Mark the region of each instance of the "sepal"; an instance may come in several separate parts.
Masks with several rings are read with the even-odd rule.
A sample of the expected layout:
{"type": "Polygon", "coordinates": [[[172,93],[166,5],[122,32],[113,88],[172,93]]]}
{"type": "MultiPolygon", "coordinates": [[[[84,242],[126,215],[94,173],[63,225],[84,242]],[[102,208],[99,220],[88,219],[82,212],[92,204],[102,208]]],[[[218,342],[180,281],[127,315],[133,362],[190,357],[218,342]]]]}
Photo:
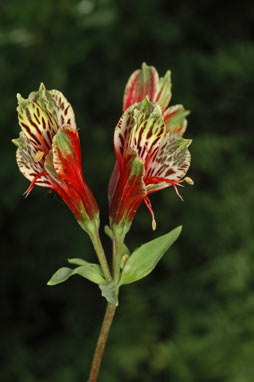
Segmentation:
{"type": "Polygon", "coordinates": [[[183,226],[179,226],[174,229],[168,233],[157,238],[151,241],[144,244],[134,251],[131,256],[127,259],[126,263],[123,269],[119,283],[119,285],[129,284],[139,280],[150,274],[157,264],[162,257],[169,248],[176,240],[180,234],[183,226]]]}

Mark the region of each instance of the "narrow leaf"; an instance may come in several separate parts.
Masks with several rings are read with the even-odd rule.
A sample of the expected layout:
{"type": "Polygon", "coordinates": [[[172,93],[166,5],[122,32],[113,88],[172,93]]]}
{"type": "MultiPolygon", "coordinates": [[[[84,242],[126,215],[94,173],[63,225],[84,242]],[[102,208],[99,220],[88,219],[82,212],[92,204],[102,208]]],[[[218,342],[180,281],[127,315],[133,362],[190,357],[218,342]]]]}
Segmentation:
{"type": "Polygon", "coordinates": [[[91,264],[87,265],[83,265],[78,267],[73,270],[72,275],[77,274],[97,284],[105,284],[106,282],[101,272],[99,265],[95,264],[91,264]]]}
{"type": "Polygon", "coordinates": [[[47,285],[51,285],[49,286],[55,285],[61,283],[65,281],[70,277],[76,274],[77,274],[97,284],[106,284],[106,280],[103,276],[100,266],[96,264],[89,263],[82,259],[76,259],[68,259],[69,263],[73,264],[80,265],[79,267],[73,269],[66,267],[61,268],[55,272],[55,273],[48,282],[47,285]]]}
{"type": "Polygon", "coordinates": [[[153,240],[144,244],[134,251],[127,261],[122,273],[120,280],[119,285],[128,284],[134,282],[143,278],[149,274],[154,269],[158,262],[162,257],[171,245],[173,244],[180,234],[183,226],[179,226],[174,229],[168,233],[153,240]]]}
{"type": "Polygon", "coordinates": [[[81,258],[69,258],[68,261],[68,263],[81,266],[82,265],[90,264],[88,262],[81,258]]]}
{"type": "Polygon", "coordinates": [[[51,278],[47,283],[47,285],[51,285],[49,286],[55,285],[61,283],[65,281],[71,276],[73,269],[66,267],[62,267],[55,272],[51,278]]]}

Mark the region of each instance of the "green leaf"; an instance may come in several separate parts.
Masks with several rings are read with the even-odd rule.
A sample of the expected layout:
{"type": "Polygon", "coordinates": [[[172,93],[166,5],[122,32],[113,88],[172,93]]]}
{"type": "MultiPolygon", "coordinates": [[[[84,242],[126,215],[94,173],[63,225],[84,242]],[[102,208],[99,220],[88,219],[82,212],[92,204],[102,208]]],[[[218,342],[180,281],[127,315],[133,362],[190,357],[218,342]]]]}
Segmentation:
{"type": "Polygon", "coordinates": [[[129,284],[136,281],[141,279],[148,275],[154,269],[158,262],[162,257],[171,245],[173,244],[180,234],[183,226],[179,226],[174,229],[168,233],[153,240],[143,245],[136,249],[128,259],[124,268],[119,282],[119,286],[125,284],[129,284]]]}
{"type": "Polygon", "coordinates": [[[112,282],[109,283],[105,285],[99,285],[99,287],[101,291],[102,296],[105,297],[108,302],[118,306],[118,298],[119,286],[117,286],[112,282]]]}
{"type": "Polygon", "coordinates": [[[91,264],[89,263],[83,259],[81,258],[69,258],[68,261],[68,263],[81,266],[82,265],[84,265],[91,264]]]}
{"type": "Polygon", "coordinates": [[[70,277],[76,274],[77,274],[97,284],[106,284],[106,281],[103,276],[100,266],[96,264],[89,263],[82,259],[68,259],[69,263],[80,265],[79,267],[72,269],[67,267],[63,267],[57,270],[48,282],[47,285],[51,285],[49,286],[55,285],[61,283],[65,281],[70,277]]]}
{"type": "Polygon", "coordinates": [[[65,281],[71,276],[73,269],[66,267],[62,267],[55,272],[51,278],[47,283],[47,285],[55,285],[61,283],[65,281]]]}

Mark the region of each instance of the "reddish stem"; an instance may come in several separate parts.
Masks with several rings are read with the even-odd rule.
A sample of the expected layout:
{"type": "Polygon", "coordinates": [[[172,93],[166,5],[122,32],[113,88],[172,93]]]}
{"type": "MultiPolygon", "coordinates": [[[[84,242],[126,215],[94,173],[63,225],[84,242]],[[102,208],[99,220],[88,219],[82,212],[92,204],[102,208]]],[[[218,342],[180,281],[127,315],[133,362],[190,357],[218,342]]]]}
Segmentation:
{"type": "Polygon", "coordinates": [[[103,355],[106,343],[109,333],[110,329],[113,319],[115,313],[116,307],[115,305],[108,303],[104,318],[101,329],[98,339],[93,359],[89,377],[88,382],[97,382],[97,379],[103,355]]]}

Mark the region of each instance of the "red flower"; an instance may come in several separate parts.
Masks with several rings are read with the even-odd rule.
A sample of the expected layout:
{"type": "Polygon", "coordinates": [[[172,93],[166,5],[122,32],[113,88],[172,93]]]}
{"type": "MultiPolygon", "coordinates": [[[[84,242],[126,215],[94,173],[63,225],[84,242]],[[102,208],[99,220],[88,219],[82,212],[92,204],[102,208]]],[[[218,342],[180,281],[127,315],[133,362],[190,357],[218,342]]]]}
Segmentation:
{"type": "Polygon", "coordinates": [[[185,117],[189,114],[189,111],[185,110],[182,105],[175,105],[167,108],[169,102],[171,98],[171,72],[167,71],[164,77],[159,78],[157,71],[153,66],[149,66],[143,63],[142,68],[135,71],[130,77],[125,88],[123,104],[123,111],[126,111],[129,107],[135,103],[140,102],[147,96],[150,102],[159,103],[161,107],[163,116],[167,131],[174,132],[183,135],[187,126],[187,121],[185,117]]]}
{"type": "MultiPolygon", "coordinates": [[[[120,120],[115,130],[114,139],[114,143],[117,160],[111,179],[109,187],[110,213],[111,226],[113,229],[115,225],[124,225],[124,231],[127,232],[137,209],[142,201],[144,200],[152,215],[153,219],[153,229],[155,229],[155,224],[154,215],[147,195],[168,187],[173,186],[180,197],[176,186],[183,181],[190,165],[190,153],[188,147],[192,140],[182,138],[180,134],[169,132],[161,112],[161,107],[156,103],[151,103],[146,97],[142,102],[134,104],[127,109],[120,120]]],[[[190,183],[190,177],[186,179],[190,183]]]]}
{"type": "Polygon", "coordinates": [[[82,175],[80,143],[73,110],[71,106],[61,92],[55,90],[47,91],[42,83],[39,90],[40,91],[31,93],[26,101],[18,94],[18,113],[19,123],[22,130],[18,139],[14,139],[13,143],[18,147],[17,152],[17,161],[19,168],[22,173],[31,183],[25,193],[27,197],[35,185],[48,188],[57,192],[65,202],[83,228],[87,230],[92,218],[99,226],[98,207],[94,197],[91,191],[87,185],[82,175]]]}

